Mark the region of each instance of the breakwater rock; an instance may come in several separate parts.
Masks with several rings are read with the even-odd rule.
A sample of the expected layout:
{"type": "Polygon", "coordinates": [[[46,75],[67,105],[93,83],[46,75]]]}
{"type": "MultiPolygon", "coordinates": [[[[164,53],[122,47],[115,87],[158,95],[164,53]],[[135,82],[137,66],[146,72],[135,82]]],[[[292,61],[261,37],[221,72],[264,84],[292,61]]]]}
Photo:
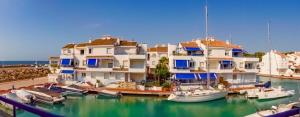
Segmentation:
{"type": "Polygon", "coordinates": [[[34,78],[43,77],[47,76],[50,72],[51,71],[47,68],[42,68],[26,67],[21,67],[17,68],[0,68],[0,82],[15,81],[15,80],[30,79],[34,78]]]}

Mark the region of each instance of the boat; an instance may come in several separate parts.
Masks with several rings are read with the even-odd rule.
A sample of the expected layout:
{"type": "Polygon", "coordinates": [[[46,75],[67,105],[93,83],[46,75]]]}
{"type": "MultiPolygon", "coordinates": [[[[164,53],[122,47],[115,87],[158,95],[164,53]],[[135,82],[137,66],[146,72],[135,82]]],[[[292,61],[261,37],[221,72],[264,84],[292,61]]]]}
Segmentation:
{"type": "MultiPolygon", "coordinates": [[[[293,96],[295,94],[295,90],[284,90],[281,86],[275,87],[271,87],[271,78],[269,78],[269,81],[262,85],[256,85],[257,89],[250,90],[246,91],[246,97],[251,98],[258,98],[258,100],[269,100],[281,98],[287,97],[289,96],[293,96]]],[[[272,61],[270,51],[269,54],[269,75],[272,76],[272,72],[271,61],[272,61]]],[[[270,41],[270,25],[268,22],[267,26],[268,38],[269,43],[270,41]]]]}
{"type": "Polygon", "coordinates": [[[84,94],[87,94],[88,92],[88,90],[86,90],[83,88],[74,84],[67,86],[61,86],[61,88],[67,91],[76,92],[84,94]]]}
{"type": "Polygon", "coordinates": [[[81,96],[85,94],[82,92],[76,91],[68,90],[59,86],[57,86],[57,85],[52,83],[52,84],[45,85],[44,87],[50,90],[51,91],[58,93],[61,93],[63,97],[64,96],[81,96]]]}
{"type": "Polygon", "coordinates": [[[282,104],[278,106],[272,106],[271,109],[266,110],[262,110],[246,116],[244,117],[259,117],[270,116],[283,113],[288,112],[291,110],[295,109],[296,107],[298,110],[298,114],[299,112],[299,108],[300,110],[299,105],[300,103],[298,102],[292,102],[294,103],[286,104],[282,104]]]}
{"type": "MultiPolygon", "coordinates": [[[[13,100],[20,103],[27,104],[31,103],[31,101],[27,101],[17,96],[17,94],[12,92],[8,92],[10,93],[3,94],[2,96],[9,99],[13,100]]],[[[1,104],[8,108],[13,109],[13,106],[10,104],[0,101],[1,104]]]]}
{"type": "Polygon", "coordinates": [[[49,90],[49,89],[41,87],[36,87],[38,88],[34,88],[30,90],[25,90],[28,92],[32,94],[36,97],[36,101],[40,102],[45,103],[51,104],[60,103],[66,99],[59,93],[54,92],[49,90]]]}
{"type": "Polygon", "coordinates": [[[35,96],[29,93],[23,89],[19,90],[12,90],[11,92],[16,94],[23,102],[27,103],[31,103],[37,98],[35,96]]]}
{"type": "MultiPolygon", "coordinates": [[[[211,83],[210,82],[210,74],[209,69],[207,69],[207,88],[199,88],[191,90],[183,91],[185,90],[178,90],[181,88],[176,88],[176,90],[172,93],[170,95],[167,100],[177,102],[203,102],[215,100],[219,99],[224,98],[228,95],[228,91],[223,88],[224,87],[212,88],[210,87],[211,83]]],[[[205,7],[205,14],[206,34],[206,42],[208,42],[207,23],[207,4],[205,7]]],[[[210,68],[209,67],[208,64],[209,58],[209,54],[206,54],[207,63],[205,64],[207,65],[206,68],[210,68]]],[[[207,45],[207,50],[209,50],[209,45],[207,45]]]]}
{"type": "Polygon", "coordinates": [[[174,93],[171,94],[168,98],[168,100],[178,102],[203,102],[215,100],[223,98],[228,94],[228,91],[224,90],[219,90],[214,89],[210,90],[202,90],[186,91],[178,91],[174,93]]]}
{"type": "Polygon", "coordinates": [[[258,100],[265,100],[274,99],[286,97],[295,95],[295,91],[293,90],[289,90],[287,91],[283,90],[281,86],[277,87],[279,88],[272,88],[271,90],[265,91],[261,91],[257,94],[258,98],[258,100]]]}
{"type": "Polygon", "coordinates": [[[115,98],[119,98],[123,95],[119,92],[106,90],[102,90],[97,94],[100,96],[108,97],[115,98]]]}

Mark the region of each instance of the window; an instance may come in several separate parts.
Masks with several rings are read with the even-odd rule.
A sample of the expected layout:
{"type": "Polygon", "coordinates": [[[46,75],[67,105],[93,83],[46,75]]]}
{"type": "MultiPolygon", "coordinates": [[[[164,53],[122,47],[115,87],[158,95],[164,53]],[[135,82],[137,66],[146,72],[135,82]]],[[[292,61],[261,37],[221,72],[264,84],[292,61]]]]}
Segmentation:
{"type": "Polygon", "coordinates": [[[246,63],[245,65],[245,69],[254,69],[254,68],[252,63],[246,63]]]}
{"type": "Polygon", "coordinates": [[[237,80],[237,74],[233,74],[233,80],[237,80]]]}
{"type": "Polygon", "coordinates": [[[108,68],[113,68],[113,63],[108,63],[108,68]]]}
{"type": "Polygon", "coordinates": [[[92,71],[91,73],[91,78],[94,79],[95,79],[95,75],[92,71]]]}
{"type": "Polygon", "coordinates": [[[190,61],[189,66],[192,68],[196,67],[195,66],[195,62],[194,61],[190,61]]]}
{"type": "Polygon", "coordinates": [[[83,60],[82,63],[83,66],[87,65],[86,64],[86,60],[83,60]]]}
{"type": "Polygon", "coordinates": [[[151,56],[152,58],[156,58],[156,54],[152,54],[151,56]]]}
{"type": "Polygon", "coordinates": [[[115,79],[118,80],[120,80],[122,76],[122,74],[120,73],[116,73],[115,75],[115,79]]]}
{"type": "Polygon", "coordinates": [[[93,49],[89,48],[89,54],[92,54],[92,50],[93,49]]]}
{"type": "Polygon", "coordinates": [[[150,60],[150,54],[147,54],[147,60],[150,60]]]}
{"type": "Polygon", "coordinates": [[[238,67],[243,68],[244,67],[243,64],[243,62],[240,62],[240,66],[238,67]]]}
{"type": "Polygon", "coordinates": [[[107,48],[107,54],[112,54],[112,48],[107,48]]]}
{"type": "Polygon", "coordinates": [[[208,50],[208,55],[211,55],[212,54],[212,50],[208,50]]]}
{"type": "Polygon", "coordinates": [[[82,78],[85,78],[86,77],[86,73],[81,73],[82,78]]]}
{"type": "Polygon", "coordinates": [[[80,50],[80,55],[84,55],[84,50],[80,50]]]}
{"type": "Polygon", "coordinates": [[[152,65],[155,65],[155,61],[152,61],[152,65]]]}
{"type": "Polygon", "coordinates": [[[204,65],[204,62],[200,62],[200,67],[202,68],[206,67],[204,65]]]}
{"type": "Polygon", "coordinates": [[[69,49],[68,48],[67,53],[71,53],[71,50],[69,49]]]}
{"type": "Polygon", "coordinates": [[[227,50],[225,50],[225,56],[229,56],[229,51],[227,50]]]}
{"type": "Polygon", "coordinates": [[[104,73],[104,79],[109,79],[110,74],[108,73],[104,73]]]}
{"type": "Polygon", "coordinates": [[[123,66],[126,67],[128,67],[128,60],[124,60],[123,62],[123,66]]]}

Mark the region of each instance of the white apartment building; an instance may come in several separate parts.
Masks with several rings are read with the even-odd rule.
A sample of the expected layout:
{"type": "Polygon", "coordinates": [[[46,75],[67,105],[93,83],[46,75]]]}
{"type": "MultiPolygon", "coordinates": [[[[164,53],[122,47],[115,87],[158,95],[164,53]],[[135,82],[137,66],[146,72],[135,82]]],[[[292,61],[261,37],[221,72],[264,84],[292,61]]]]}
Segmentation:
{"type": "Polygon", "coordinates": [[[266,53],[262,58],[262,60],[260,64],[260,72],[259,72],[261,75],[265,75],[269,76],[271,72],[272,77],[273,76],[286,76],[290,77],[292,76],[296,76],[298,75],[294,73],[297,71],[297,68],[299,65],[298,59],[300,59],[300,57],[297,56],[299,55],[294,54],[290,54],[286,55],[275,50],[271,50],[271,51],[266,53]]]}
{"type": "Polygon", "coordinates": [[[173,78],[185,82],[193,82],[194,80],[207,81],[207,73],[206,61],[209,60],[209,67],[211,81],[221,77],[225,80],[232,84],[233,87],[243,84],[256,83],[256,74],[258,71],[256,67],[260,59],[256,58],[252,58],[244,57],[243,54],[244,50],[240,46],[232,44],[227,41],[218,40],[214,38],[210,38],[207,42],[205,39],[198,39],[187,42],[182,42],[177,45],[173,45],[169,44],[168,49],[169,65],[170,71],[173,75],[173,78]],[[209,54],[209,58],[207,60],[206,55],[209,54]],[[207,50],[207,45],[209,45],[209,50],[207,50]]]}
{"type": "Polygon", "coordinates": [[[138,82],[142,81],[146,79],[146,60],[147,44],[140,44],[134,41],[124,40],[117,38],[109,36],[105,36],[99,39],[91,40],[89,42],[76,44],[68,44],[61,49],[61,53],[60,57],[61,61],[61,68],[60,73],[63,78],[75,80],[80,81],[90,82],[94,84],[100,81],[103,85],[109,84],[115,82],[125,81],[129,82],[133,81],[138,82]]]}
{"type": "Polygon", "coordinates": [[[168,46],[163,44],[159,45],[156,45],[153,47],[147,49],[147,69],[148,69],[147,73],[149,74],[153,73],[155,68],[156,68],[156,66],[159,62],[159,60],[163,57],[167,57],[168,59],[168,46]]]}

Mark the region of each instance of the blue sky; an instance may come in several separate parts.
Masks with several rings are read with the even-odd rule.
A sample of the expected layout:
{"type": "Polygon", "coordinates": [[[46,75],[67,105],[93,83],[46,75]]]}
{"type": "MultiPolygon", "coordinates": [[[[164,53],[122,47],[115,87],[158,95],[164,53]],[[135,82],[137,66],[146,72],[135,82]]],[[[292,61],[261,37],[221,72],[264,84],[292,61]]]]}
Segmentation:
{"type": "MultiPolygon", "coordinates": [[[[64,44],[74,42],[84,42],[105,35],[111,35],[127,39],[134,40],[152,45],[156,43],[175,43],[190,40],[194,38],[204,37],[204,10],[205,0],[47,0],[0,0],[0,60],[47,60],[48,56],[52,56],[59,55],[60,49],[64,44]]],[[[281,51],[285,51],[300,50],[300,19],[300,0],[208,0],[209,14],[209,34],[214,36],[219,39],[226,40],[232,39],[233,42],[241,45],[250,52],[259,51],[266,51],[268,47],[266,36],[266,22],[271,19],[271,33],[272,47],[281,51]]]]}

